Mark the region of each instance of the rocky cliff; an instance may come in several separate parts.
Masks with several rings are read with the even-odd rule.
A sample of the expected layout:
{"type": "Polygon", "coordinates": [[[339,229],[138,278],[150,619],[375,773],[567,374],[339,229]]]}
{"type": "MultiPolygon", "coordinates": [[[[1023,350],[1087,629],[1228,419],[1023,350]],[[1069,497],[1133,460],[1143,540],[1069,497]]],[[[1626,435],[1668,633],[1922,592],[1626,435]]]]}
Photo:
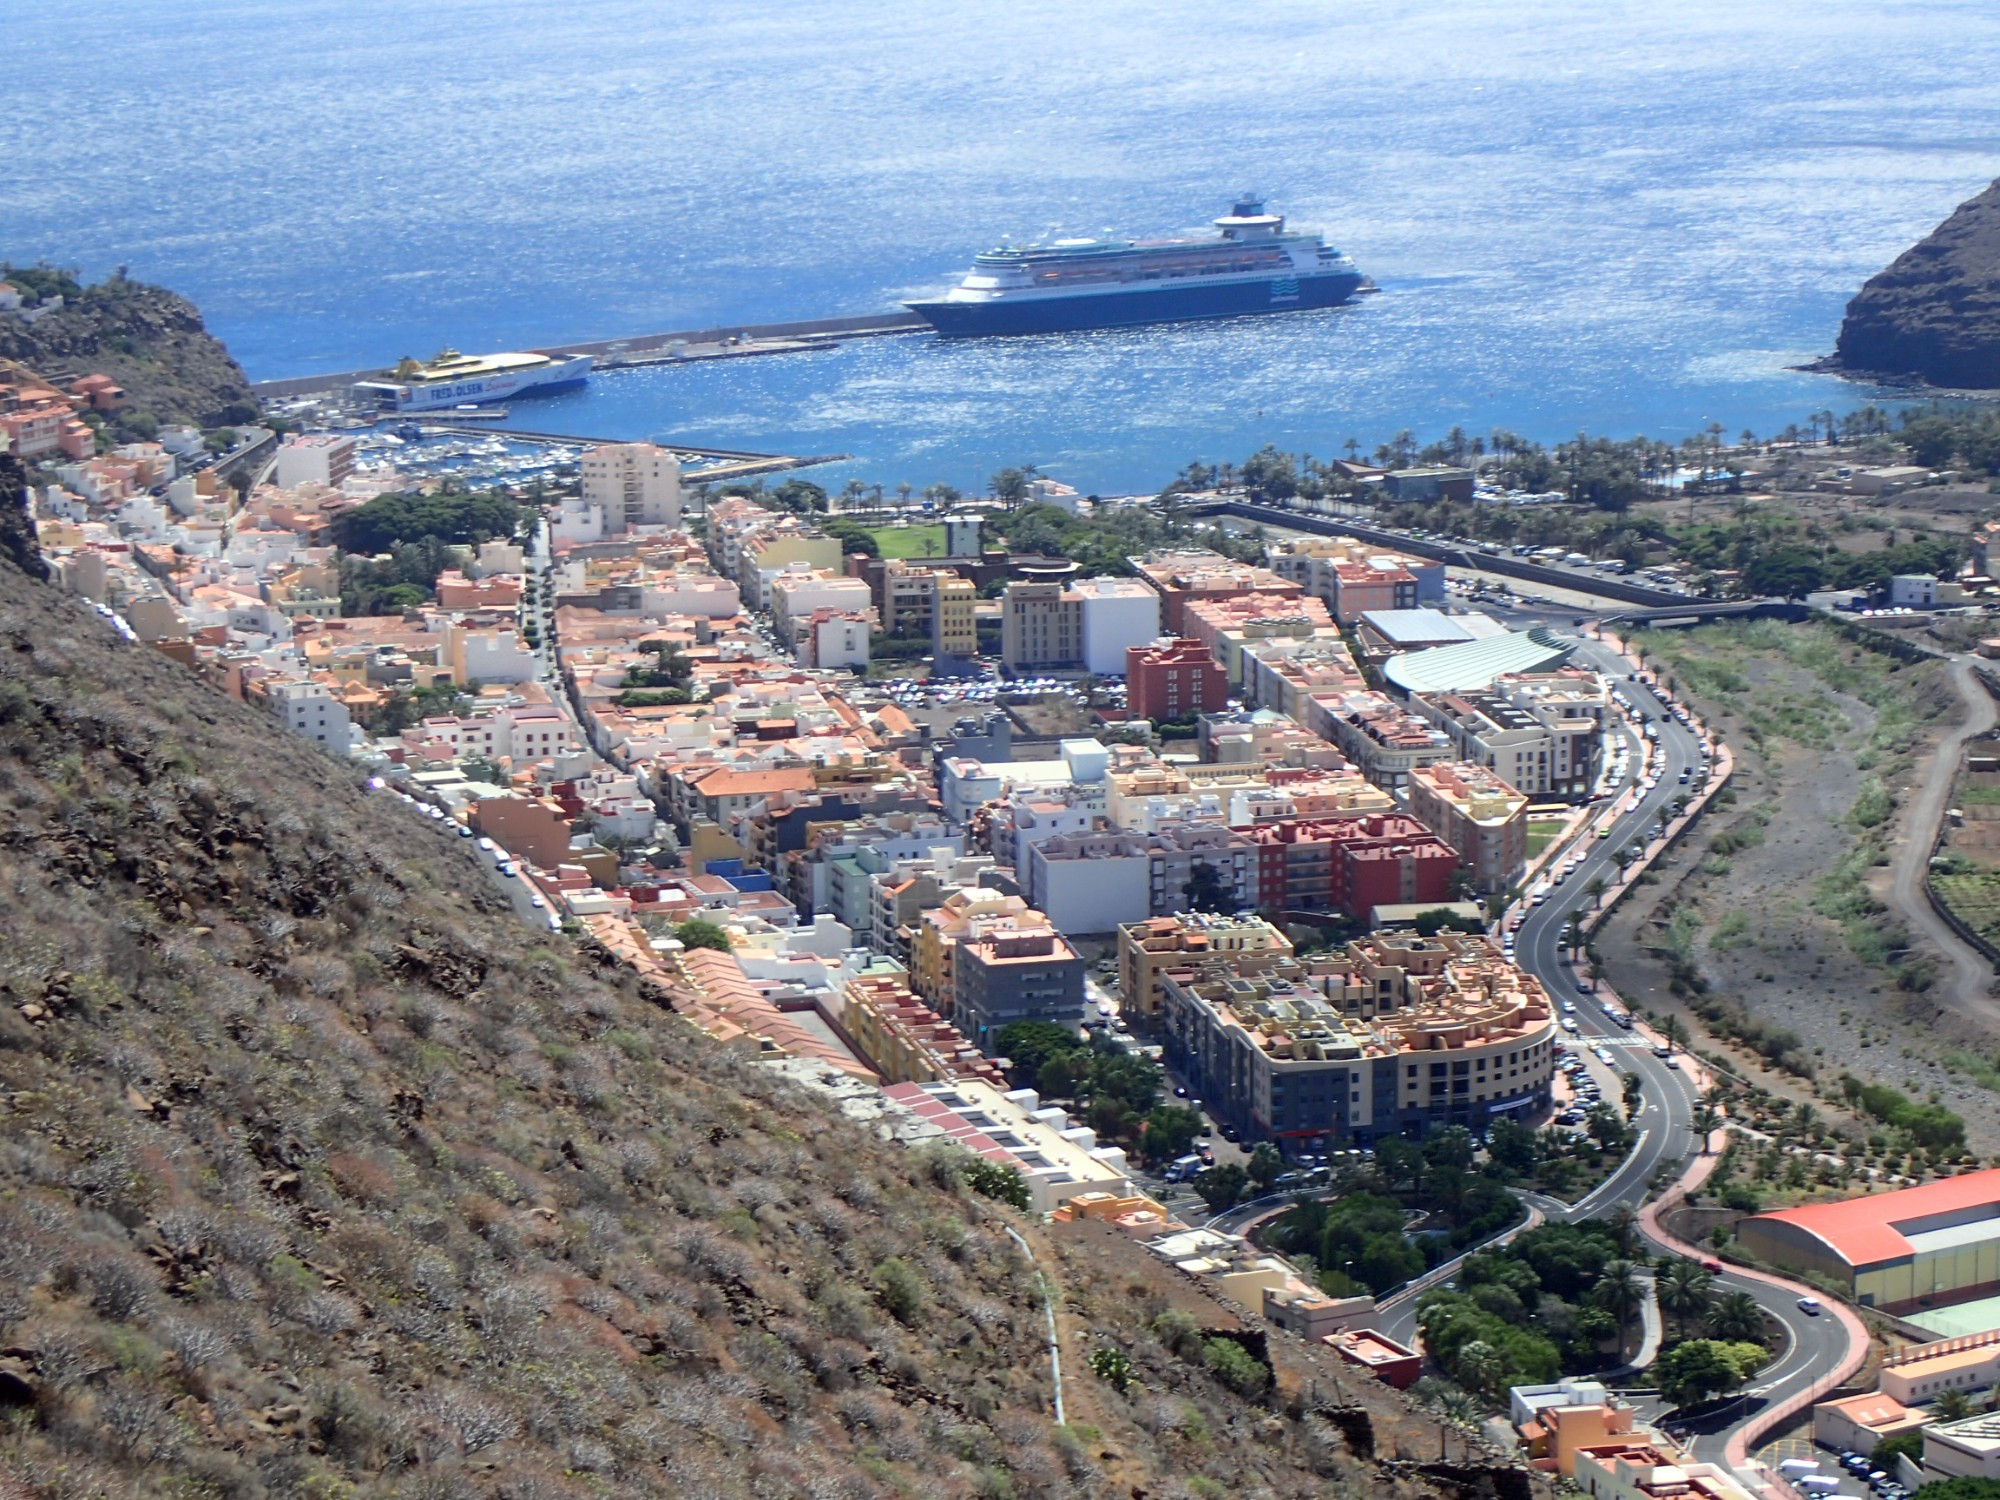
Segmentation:
{"type": "Polygon", "coordinates": [[[254,421],[258,409],[245,374],[221,341],[208,332],[195,305],[165,289],[115,276],[95,286],[75,288],[63,278],[64,306],[31,323],[0,313],[0,358],[15,360],[46,376],[103,372],[118,381],[128,394],[128,410],[148,413],[162,422],[191,422],[206,427],[254,421]]]}
{"type": "Polygon", "coordinates": [[[1919,380],[1940,388],[2000,389],[2000,180],[1985,191],[1961,205],[1944,223],[1868,282],[1848,306],[1834,355],[1824,367],[1843,372],[1919,380]]]}
{"type": "Polygon", "coordinates": [[[749,1052],[702,1037],[600,950],[525,930],[462,842],[324,755],[0,558],[0,879],[8,916],[0,979],[0,1495],[545,1499],[646,1497],[1128,1497],[1524,1494],[1519,1470],[1416,1469],[1440,1444],[1395,1394],[1249,1328],[1186,1291],[1192,1285],[1110,1230],[1080,1243],[968,1189],[949,1156],[903,1152],[778,1079],[749,1052]],[[1069,1426],[1053,1423],[1042,1275],[1055,1295],[1069,1426]],[[1276,1390],[1205,1354],[1208,1330],[1280,1365],[1276,1390]],[[1130,1357],[1129,1382],[1089,1373],[1104,1347],[1130,1357]]]}

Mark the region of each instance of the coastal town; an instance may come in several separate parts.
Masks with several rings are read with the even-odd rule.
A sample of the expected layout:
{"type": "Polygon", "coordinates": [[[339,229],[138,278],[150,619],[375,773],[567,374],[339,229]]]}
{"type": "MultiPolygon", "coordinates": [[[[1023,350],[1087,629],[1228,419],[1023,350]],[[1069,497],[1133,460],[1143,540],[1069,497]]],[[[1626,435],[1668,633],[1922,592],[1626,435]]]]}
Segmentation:
{"type": "MultiPolygon", "coordinates": [[[[1696,1246],[1649,1217],[1661,1270],[1634,1278],[1634,1210],[1659,1183],[1693,1201],[1734,1130],[1716,1075],[1671,1021],[1639,1016],[1605,984],[1587,930],[1670,849],[1730,777],[1732,752],[1621,632],[1611,590],[1714,609],[1674,568],[1628,569],[1575,553],[1450,538],[1305,504],[1294,525],[1189,525],[1108,573],[1012,541],[1027,506],[1083,524],[1158,502],[1096,500],[1030,470],[975,501],[948,495],[842,512],[810,483],[715,482],[700,455],[647,442],[569,443],[468,479],[414,431],[161,428],[145,440],[111,441],[124,393],[102,374],[52,380],[15,366],[0,387],[0,434],[33,476],[28,515],[53,580],[146,647],[350,766],[442,840],[460,841],[526,930],[600,954],[662,1005],[894,1144],[969,1152],[1018,1207],[1052,1225],[1098,1225],[1218,1300],[1394,1389],[1464,1391],[1491,1412],[1482,1438],[1591,1493],[1784,1500],[1848,1490],[1889,1500],[1941,1477],[2000,1474],[2000,1448],[1963,1394],[1997,1385],[2000,1332],[1979,1312],[2000,1181],[1945,1145],[1873,1179],[1893,1194],[1753,1214],[1696,1246]],[[1675,1418],[1759,1379],[1811,1420],[1810,1434],[1750,1448],[1748,1420],[1675,1418]],[[1869,1390],[1852,1389],[1870,1338],[1818,1288],[1886,1313],[1895,1336],[1869,1390]],[[1521,1346],[1496,1326],[1536,1277],[1552,1336],[1521,1346]],[[1593,1270],[1572,1285],[1537,1257],[1584,1234],[1593,1270]],[[1369,1228],[1345,1206],[1400,1193],[1411,1223],[1369,1228]],[[1757,1294],[1720,1288],[1740,1267],[1767,1278],[1757,1294]],[[1497,574],[1509,559],[1551,597],[1497,574]]],[[[1888,631],[1983,599],[1988,526],[1948,576],[1890,578],[1860,613],[1888,631]]],[[[1473,501],[1472,469],[1354,466],[1390,503],[1473,501]]],[[[1547,503],[1478,485],[1489,505],[1547,503]]]]}

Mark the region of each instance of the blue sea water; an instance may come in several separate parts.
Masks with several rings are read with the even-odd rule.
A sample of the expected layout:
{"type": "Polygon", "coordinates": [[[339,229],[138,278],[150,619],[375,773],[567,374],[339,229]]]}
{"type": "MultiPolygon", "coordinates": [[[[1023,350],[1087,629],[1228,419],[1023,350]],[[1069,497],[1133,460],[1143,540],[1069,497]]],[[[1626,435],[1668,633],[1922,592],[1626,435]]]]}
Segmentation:
{"type": "Polygon", "coordinates": [[[880,311],[949,282],[978,247],[1052,230],[1152,232],[1199,227],[1244,186],[1348,250],[1385,292],[1333,313],[947,346],[927,337],[856,342],[834,352],[612,374],[578,394],[516,405],[522,426],[857,457],[829,477],[972,487],[1002,463],[1032,462],[1090,492],[1150,490],[1190,459],[1236,459],[1265,441],[1318,453],[1461,425],[1555,439],[1580,430],[1677,439],[1710,423],[1765,432],[1867,393],[1787,367],[1829,350],[1846,300],[1864,279],[2000,170],[2000,9],[1984,0],[1683,0],[1682,4],[1408,0],[947,4],[894,0],[682,0],[670,6],[591,0],[362,0],[18,7],[8,15],[0,80],[0,255],[106,270],[117,263],[192,295],[255,379],[354,368],[451,345],[477,351],[684,327],[880,311]]]}

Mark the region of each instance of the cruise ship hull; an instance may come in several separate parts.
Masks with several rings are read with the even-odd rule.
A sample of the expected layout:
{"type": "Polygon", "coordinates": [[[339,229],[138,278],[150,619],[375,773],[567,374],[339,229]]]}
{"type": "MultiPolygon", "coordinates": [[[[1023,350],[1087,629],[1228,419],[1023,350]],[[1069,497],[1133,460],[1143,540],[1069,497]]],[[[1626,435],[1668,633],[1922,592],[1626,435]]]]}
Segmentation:
{"type": "Polygon", "coordinates": [[[944,337],[969,337],[1028,334],[1239,316],[1336,306],[1349,301],[1365,280],[1357,272],[1345,271],[1335,274],[1222,282],[1205,285],[1145,285],[1099,292],[971,300],[933,299],[904,304],[927,320],[944,337]]]}

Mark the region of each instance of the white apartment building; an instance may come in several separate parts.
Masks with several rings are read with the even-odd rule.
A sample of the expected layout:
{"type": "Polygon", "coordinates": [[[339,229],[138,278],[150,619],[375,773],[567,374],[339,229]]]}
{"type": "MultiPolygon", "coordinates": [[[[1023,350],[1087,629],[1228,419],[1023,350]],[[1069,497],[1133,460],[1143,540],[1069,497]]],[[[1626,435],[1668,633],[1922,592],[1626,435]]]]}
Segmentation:
{"type": "Polygon", "coordinates": [[[433,716],[404,732],[403,739],[447,745],[456,757],[507,758],[524,762],[553,758],[581,748],[574,725],[561,711],[549,705],[521,705],[465,716],[433,716]]]}
{"type": "Polygon", "coordinates": [[[601,506],[608,531],[614,534],[640,526],[680,526],[682,514],[681,471],[677,455],[650,442],[601,445],[584,452],[580,463],[583,501],[601,506]]]}
{"type": "Polygon", "coordinates": [[[1145,645],[1160,636],[1160,595],[1139,579],[1101,577],[1079,581],[1073,588],[1080,605],[1082,654],[1085,671],[1102,676],[1122,676],[1126,669],[1126,648],[1145,645]]]}
{"type": "Polygon", "coordinates": [[[567,543],[586,543],[600,541],[606,534],[605,510],[601,504],[581,498],[566,498],[550,513],[548,523],[551,543],[558,546],[567,543]]]}
{"type": "Polygon", "coordinates": [[[351,736],[349,715],[345,704],[322,683],[297,681],[267,681],[261,684],[271,712],[287,729],[342,753],[349,748],[351,736]]]}
{"type": "Polygon", "coordinates": [[[820,668],[866,668],[871,660],[872,614],[853,611],[817,611],[800,633],[797,655],[801,665],[820,668]]]}
{"type": "Polygon", "coordinates": [[[497,628],[471,626],[460,620],[453,620],[446,626],[446,649],[453,682],[461,687],[471,683],[516,683],[530,681],[537,675],[538,665],[535,653],[529,649],[517,629],[510,626],[497,628]]]}
{"type": "Polygon", "coordinates": [[[872,614],[873,597],[866,581],[803,562],[793,562],[763,572],[763,591],[770,600],[770,609],[781,640],[794,645],[799,626],[820,609],[872,614]]]}
{"type": "Polygon", "coordinates": [[[280,489],[289,489],[308,483],[337,487],[353,474],[356,439],[350,434],[312,433],[288,436],[277,450],[273,480],[280,489]]]}

